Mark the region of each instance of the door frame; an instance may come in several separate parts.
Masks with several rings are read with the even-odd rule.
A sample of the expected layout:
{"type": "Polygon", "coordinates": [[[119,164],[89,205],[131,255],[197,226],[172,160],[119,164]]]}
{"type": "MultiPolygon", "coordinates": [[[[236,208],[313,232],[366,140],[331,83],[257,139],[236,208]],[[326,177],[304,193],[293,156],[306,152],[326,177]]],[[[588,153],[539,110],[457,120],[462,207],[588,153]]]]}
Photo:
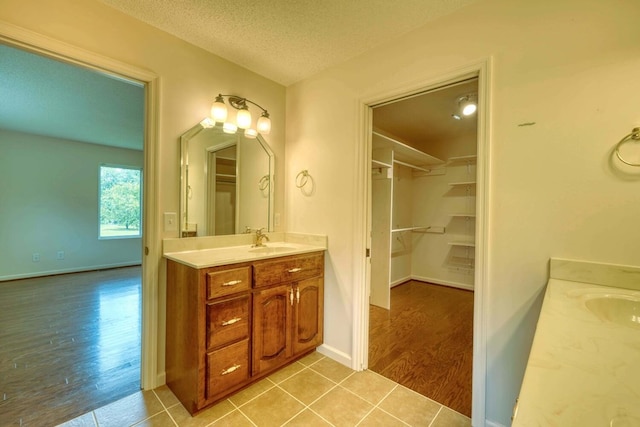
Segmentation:
{"type": "Polygon", "coordinates": [[[354,307],[352,368],[356,370],[368,369],[370,270],[370,257],[368,252],[371,247],[371,180],[370,167],[372,151],[372,106],[454,83],[472,77],[478,77],[477,183],[476,202],[477,206],[474,287],[472,410],[472,425],[484,425],[485,421],[487,360],[487,318],[486,311],[488,294],[490,229],[490,108],[492,57],[487,57],[477,62],[411,83],[405,86],[374,92],[358,100],[359,116],[358,136],[356,146],[356,190],[357,198],[354,215],[354,283],[363,285],[354,287],[354,307]]]}
{"type": "Polygon", "coordinates": [[[157,214],[158,186],[158,159],[157,146],[159,103],[159,76],[148,71],[80,48],[0,20],[0,41],[8,45],[74,65],[144,84],[145,93],[143,189],[142,248],[142,301],[141,384],[142,389],[149,390],[162,384],[158,374],[158,289],[158,270],[153,261],[160,258],[160,245],[157,214]]]}

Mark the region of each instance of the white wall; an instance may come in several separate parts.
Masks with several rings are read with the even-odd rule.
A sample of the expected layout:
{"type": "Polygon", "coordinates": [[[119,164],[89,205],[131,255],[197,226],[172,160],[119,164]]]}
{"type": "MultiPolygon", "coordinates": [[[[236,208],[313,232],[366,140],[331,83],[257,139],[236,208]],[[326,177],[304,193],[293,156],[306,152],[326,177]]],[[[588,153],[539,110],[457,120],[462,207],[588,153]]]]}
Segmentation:
{"type": "Polygon", "coordinates": [[[2,152],[0,159],[0,224],[1,235],[0,242],[0,280],[136,264],[141,262],[142,247],[140,238],[98,240],[99,223],[98,210],[99,167],[101,163],[139,167],[143,167],[143,155],[141,151],[117,148],[9,131],[0,130],[0,145],[2,152]],[[32,253],[40,253],[40,262],[32,262],[32,253]],[[64,260],[57,260],[57,251],[64,251],[64,260]]]}
{"type": "MultiPolygon", "coordinates": [[[[465,187],[451,186],[450,183],[476,181],[476,161],[468,165],[464,162],[449,163],[442,167],[444,173],[424,176],[414,179],[412,190],[414,222],[427,226],[442,226],[447,231],[443,234],[427,233],[413,233],[412,275],[419,280],[469,289],[474,289],[474,270],[466,265],[462,266],[457,264],[460,258],[473,260],[474,249],[469,247],[451,246],[450,242],[460,240],[474,240],[475,230],[475,218],[452,217],[451,214],[468,213],[475,213],[476,196],[476,186],[465,187]]],[[[445,161],[454,156],[476,155],[476,137],[467,137],[452,139],[442,151],[445,161]]]]}
{"type": "Polygon", "coordinates": [[[640,174],[611,160],[612,147],[640,121],[640,109],[635,94],[640,93],[640,25],[640,6],[636,0],[583,0],[545,1],[481,0],[409,34],[287,88],[287,180],[303,169],[308,169],[318,185],[313,197],[304,196],[292,185],[286,186],[286,206],[290,230],[328,234],[329,246],[325,299],[332,312],[326,318],[325,345],[351,355],[354,344],[350,328],[343,327],[353,323],[353,293],[362,283],[352,274],[354,262],[361,257],[352,230],[356,211],[355,148],[358,136],[358,100],[437,78],[442,74],[489,56],[493,58],[491,98],[489,276],[485,291],[488,341],[486,418],[508,426],[514,400],[518,393],[539,310],[540,298],[546,282],[550,256],[639,265],[640,241],[637,230],[640,216],[640,174]],[[534,126],[517,126],[525,122],[536,122],[534,126]]]}
{"type": "MultiPolygon", "coordinates": [[[[274,151],[276,160],[275,199],[275,212],[282,213],[282,225],[285,221],[283,189],[284,173],[285,90],[283,86],[256,74],[121,13],[97,1],[89,0],[40,0],[36,3],[19,0],[1,0],[0,5],[0,20],[109,58],[155,73],[160,79],[159,127],[157,149],[159,172],[157,210],[156,214],[160,223],[151,237],[161,247],[160,240],[165,237],[177,237],[179,232],[165,232],[161,229],[163,212],[179,212],[180,164],[179,137],[209,114],[211,104],[218,93],[235,94],[247,97],[268,109],[272,120],[272,130],[266,139],[274,151]]],[[[147,267],[159,271],[158,290],[159,301],[158,326],[158,377],[162,378],[164,367],[164,327],[165,263],[160,256],[156,259],[147,259],[147,267]]]]}

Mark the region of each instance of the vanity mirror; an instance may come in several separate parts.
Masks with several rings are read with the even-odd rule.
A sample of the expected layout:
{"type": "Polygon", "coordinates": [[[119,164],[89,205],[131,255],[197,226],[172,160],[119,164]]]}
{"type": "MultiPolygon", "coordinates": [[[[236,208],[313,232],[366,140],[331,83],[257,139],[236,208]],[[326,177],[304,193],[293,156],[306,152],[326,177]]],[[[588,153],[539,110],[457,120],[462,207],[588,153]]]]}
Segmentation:
{"type": "Polygon", "coordinates": [[[181,237],[194,237],[245,233],[247,228],[273,231],[273,193],[274,157],[272,150],[261,135],[251,139],[239,134],[225,133],[221,126],[215,126],[211,119],[205,119],[181,136],[181,208],[180,217],[181,237]]]}

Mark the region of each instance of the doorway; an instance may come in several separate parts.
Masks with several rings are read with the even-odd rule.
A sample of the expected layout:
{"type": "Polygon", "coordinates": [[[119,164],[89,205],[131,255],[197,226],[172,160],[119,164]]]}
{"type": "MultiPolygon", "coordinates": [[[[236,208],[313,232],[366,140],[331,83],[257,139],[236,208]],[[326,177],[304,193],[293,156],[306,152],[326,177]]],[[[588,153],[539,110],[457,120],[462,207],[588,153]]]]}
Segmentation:
{"type": "MultiPolygon", "coordinates": [[[[362,157],[358,164],[361,180],[357,184],[362,186],[365,197],[361,198],[363,209],[362,214],[363,222],[359,222],[357,236],[362,245],[362,251],[372,247],[371,234],[371,213],[368,207],[371,202],[371,176],[373,116],[373,106],[377,106],[400,99],[413,96],[473,78],[478,78],[478,110],[476,184],[475,248],[470,250],[470,257],[474,258],[473,281],[473,325],[472,424],[483,425],[485,410],[486,351],[484,301],[486,296],[483,291],[488,277],[488,242],[487,235],[489,219],[487,208],[489,195],[488,177],[489,173],[489,124],[488,120],[489,104],[490,59],[482,61],[404,88],[387,88],[362,99],[361,103],[362,109],[361,122],[363,133],[361,140],[362,157]]],[[[369,369],[369,298],[371,290],[372,262],[369,255],[356,270],[356,274],[366,284],[361,290],[357,290],[357,298],[361,305],[356,307],[356,321],[353,326],[356,345],[353,365],[355,369],[369,369]]],[[[432,226],[441,224],[426,224],[432,226]]]]}
{"type": "Polygon", "coordinates": [[[371,289],[369,333],[369,369],[374,371],[467,416],[471,416],[472,337],[473,331],[473,282],[476,205],[475,201],[477,125],[475,110],[478,90],[477,77],[465,80],[373,106],[371,223],[372,227],[371,258],[372,262],[371,289]]]}
{"type": "MultiPolygon", "coordinates": [[[[145,263],[145,256],[157,257],[159,252],[158,248],[157,235],[154,231],[157,216],[150,207],[155,205],[156,196],[157,167],[155,157],[155,139],[157,123],[157,101],[158,87],[157,76],[148,72],[74,47],[43,36],[12,27],[0,26],[0,42],[10,47],[20,49],[43,57],[50,58],[85,69],[108,75],[114,78],[135,81],[144,88],[144,99],[143,136],[144,164],[145,178],[143,182],[142,203],[142,235],[136,244],[138,253],[142,253],[135,275],[141,282],[141,299],[140,303],[142,322],[137,327],[142,330],[138,336],[138,347],[142,354],[137,383],[145,389],[153,388],[160,383],[157,372],[157,325],[150,320],[156,318],[157,309],[153,302],[156,297],[157,291],[155,287],[157,272],[145,263]]],[[[68,259],[70,252],[59,251],[53,255],[59,260],[68,259]]]]}

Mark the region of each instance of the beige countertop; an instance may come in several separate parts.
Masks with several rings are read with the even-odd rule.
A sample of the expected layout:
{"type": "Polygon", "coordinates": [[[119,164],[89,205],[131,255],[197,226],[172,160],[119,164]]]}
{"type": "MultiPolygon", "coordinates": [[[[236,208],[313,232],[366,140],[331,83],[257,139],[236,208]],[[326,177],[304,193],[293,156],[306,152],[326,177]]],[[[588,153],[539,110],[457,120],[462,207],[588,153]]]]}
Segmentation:
{"type": "Polygon", "coordinates": [[[321,251],[327,250],[326,236],[296,234],[290,233],[269,233],[270,239],[263,247],[255,247],[250,244],[233,244],[237,243],[244,243],[246,239],[245,235],[227,237],[223,239],[207,238],[194,238],[168,239],[164,241],[164,257],[195,268],[205,268],[224,265],[299,254],[321,251]]]}
{"type": "Polygon", "coordinates": [[[621,266],[623,272],[616,266],[595,267],[564,260],[552,260],[552,273],[548,283],[513,422],[513,427],[532,426],[575,426],[640,427],[640,309],[640,268],[621,266]],[[596,272],[594,281],[601,284],[589,283],[590,273],[596,272]],[[580,281],[564,280],[571,277],[578,277],[580,281]],[[621,287],[612,286],[617,282],[621,287]]]}

